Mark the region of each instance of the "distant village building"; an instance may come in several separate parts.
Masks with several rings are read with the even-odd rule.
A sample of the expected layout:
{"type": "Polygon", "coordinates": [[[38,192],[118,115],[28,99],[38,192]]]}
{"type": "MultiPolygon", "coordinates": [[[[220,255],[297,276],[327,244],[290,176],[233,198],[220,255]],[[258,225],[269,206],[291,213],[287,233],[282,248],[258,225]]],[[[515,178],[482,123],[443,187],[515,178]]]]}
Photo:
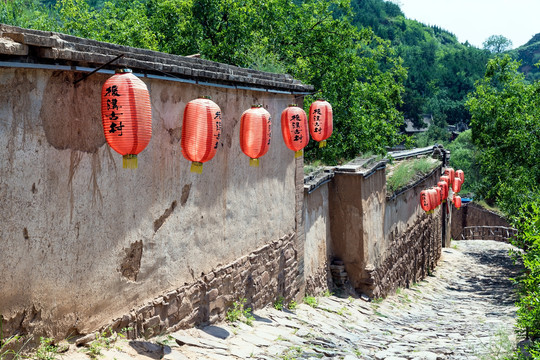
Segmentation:
{"type": "Polygon", "coordinates": [[[411,119],[405,119],[405,124],[406,126],[404,132],[407,135],[412,135],[414,134],[426,132],[431,124],[433,123],[433,118],[432,114],[420,114],[422,120],[425,125],[419,128],[417,128],[411,119]]]}
{"type": "MultiPolygon", "coordinates": [[[[405,128],[403,133],[407,135],[411,135],[423,133],[427,131],[433,122],[433,114],[420,114],[422,120],[424,125],[420,127],[416,127],[411,119],[405,119],[405,128]]],[[[453,125],[448,125],[447,130],[451,135],[451,140],[454,140],[460,133],[470,129],[465,121],[461,121],[453,125]]]]}
{"type": "Polygon", "coordinates": [[[462,121],[454,125],[449,125],[448,124],[447,129],[451,134],[451,141],[455,140],[460,133],[465,131],[469,129],[469,128],[466,122],[462,121]]]}

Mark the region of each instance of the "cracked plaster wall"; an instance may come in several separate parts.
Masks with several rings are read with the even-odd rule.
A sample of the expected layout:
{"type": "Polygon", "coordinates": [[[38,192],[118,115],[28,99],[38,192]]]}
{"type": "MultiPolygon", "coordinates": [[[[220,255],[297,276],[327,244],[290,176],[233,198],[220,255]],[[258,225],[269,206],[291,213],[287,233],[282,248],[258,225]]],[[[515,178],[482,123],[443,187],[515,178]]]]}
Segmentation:
{"type": "Polygon", "coordinates": [[[295,231],[295,165],[293,153],[284,146],[279,120],[282,109],[295,100],[293,96],[143,79],[150,90],[153,122],[151,143],[139,156],[138,170],[123,169],[121,156],[108,147],[104,139],[99,108],[101,87],[108,75],[96,74],[75,86],[71,82],[83,74],[59,71],[0,68],[0,226],[0,313],[4,319],[4,334],[17,331],[49,334],[56,337],[89,332],[160,294],[194,282],[203,274],[227,264],[295,231]],[[223,111],[223,131],[217,155],[204,166],[202,175],[190,173],[190,163],[182,157],[180,146],[181,120],[186,103],[202,95],[210,95],[223,111]],[[240,114],[254,103],[262,103],[273,116],[272,143],[259,168],[249,167],[249,159],[241,152],[239,144],[240,114]]]}

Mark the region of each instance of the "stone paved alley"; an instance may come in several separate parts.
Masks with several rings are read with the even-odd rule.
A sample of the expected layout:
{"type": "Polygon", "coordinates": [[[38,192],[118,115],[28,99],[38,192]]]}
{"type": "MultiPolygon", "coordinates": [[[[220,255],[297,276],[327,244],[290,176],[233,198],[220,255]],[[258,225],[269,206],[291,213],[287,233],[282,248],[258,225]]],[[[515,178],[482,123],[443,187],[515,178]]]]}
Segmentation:
{"type": "MultiPolygon", "coordinates": [[[[101,351],[104,359],[243,359],[384,359],[388,360],[409,359],[489,359],[496,358],[515,343],[513,328],[515,322],[514,293],[513,286],[509,278],[518,275],[520,268],[507,256],[511,245],[490,241],[454,241],[452,248],[443,249],[443,256],[435,272],[423,282],[411,285],[410,289],[398,289],[397,293],[382,301],[367,302],[360,299],[333,296],[319,297],[317,308],[302,303],[293,311],[281,311],[268,307],[256,312],[253,327],[240,322],[232,324],[224,323],[204,328],[184,330],[147,341],[116,341],[116,348],[101,351]]],[[[81,349],[72,349],[65,356],[75,359],[88,359],[81,349]]]]}

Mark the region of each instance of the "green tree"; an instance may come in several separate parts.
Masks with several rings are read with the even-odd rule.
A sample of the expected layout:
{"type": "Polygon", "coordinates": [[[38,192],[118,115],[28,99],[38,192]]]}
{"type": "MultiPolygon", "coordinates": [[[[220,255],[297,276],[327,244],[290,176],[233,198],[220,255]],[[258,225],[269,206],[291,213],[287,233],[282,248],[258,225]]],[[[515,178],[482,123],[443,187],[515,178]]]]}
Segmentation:
{"type": "Polygon", "coordinates": [[[57,30],[56,16],[54,12],[48,7],[41,4],[39,0],[11,0],[9,1],[0,1],[0,23],[8,24],[23,27],[27,27],[40,30],[57,30]]]}
{"type": "Polygon", "coordinates": [[[540,358],[540,321],[540,209],[539,202],[526,204],[520,208],[519,213],[513,219],[513,225],[520,231],[512,243],[526,251],[515,253],[516,257],[520,257],[526,270],[518,279],[519,291],[519,299],[516,304],[518,308],[517,313],[518,317],[516,325],[516,331],[521,335],[533,340],[529,345],[527,350],[532,355],[531,359],[536,359],[540,358]]]}
{"type": "Polygon", "coordinates": [[[468,130],[463,132],[452,142],[447,147],[450,152],[450,164],[455,170],[460,169],[464,171],[465,175],[465,181],[462,187],[462,194],[475,193],[478,186],[481,180],[478,160],[479,152],[472,140],[472,130],[468,130]]]}
{"type": "MultiPolygon", "coordinates": [[[[309,159],[323,159],[330,164],[353,157],[366,150],[384,154],[387,146],[393,146],[404,139],[397,132],[404,116],[396,109],[401,103],[406,71],[390,43],[378,37],[370,29],[359,29],[351,23],[352,12],[349,0],[267,0],[138,0],[134,1],[122,0],[97,1],[79,0],[58,0],[53,10],[54,15],[48,29],[102,41],[184,55],[200,53],[202,58],[254,69],[287,73],[304,82],[315,85],[318,94],[331,102],[334,108],[335,131],[327,148],[320,149],[311,144],[306,154],[309,159]]],[[[28,18],[22,18],[13,11],[5,13],[14,14],[9,22],[24,26],[34,25],[28,18]]],[[[382,3],[381,12],[402,16],[397,6],[392,3],[382,3]]],[[[36,9],[45,14],[47,8],[35,1],[36,9]]],[[[306,110],[314,97],[307,97],[305,102],[306,110]]],[[[371,0],[377,8],[381,4],[379,0],[371,0]]]]}
{"type": "Polygon", "coordinates": [[[193,18],[193,0],[147,0],[146,5],[146,13],[150,30],[154,34],[156,34],[158,50],[163,52],[180,55],[191,55],[199,52],[198,39],[202,36],[200,28],[193,18]]]}
{"type": "Polygon", "coordinates": [[[489,60],[484,80],[477,82],[475,91],[470,95],[467,104],[472,115],[471,124],[473,141],[480,152],[478,159],[482,176],[479,193],[488,200],[497,201],[502,209],[511,215],[517,213],[521,205],[540,200],[540,186],[540,124],[540,81],[530,84],[525,81],[524,75],[518,72],[519,63],[507,56],[489,60]]]}
{"type": "Polygon", "coordinates": [[[483,43],[483,48],[495,54],[500,54],[507,50],[511,49],[513,44],[511,40],[507,38],[502,35],[492,35],[486,39],[483,43]]]}
{"type": "Polygon", "coordinates": [[[119,44],[136,47],[140,47],[158,51],[158,39],[160,35],[153,32],[151,28],[144,3],[138,1],[122,0],[106,1],[101,9],[92,8],[85,0],[59,0],[56,5],[60,20],[60,31],[73,35],[119,44]]]}

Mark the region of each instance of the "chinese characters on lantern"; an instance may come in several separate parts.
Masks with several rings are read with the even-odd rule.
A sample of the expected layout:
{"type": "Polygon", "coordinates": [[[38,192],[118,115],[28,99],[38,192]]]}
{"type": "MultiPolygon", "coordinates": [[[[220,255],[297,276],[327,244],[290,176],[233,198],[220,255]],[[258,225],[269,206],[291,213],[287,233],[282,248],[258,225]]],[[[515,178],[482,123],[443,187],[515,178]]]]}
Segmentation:
{"type": "Polygon", "coordinates": [[[268,130],[267,128],[268,134],[268,138],[267,145],[269,146],[271,141],[272,131],[271,129],[272,125],[271,121],[271,117],[269,115],[267,122],[268,130]]]}
{"type": "Polygon", "coordinates": [[[107,86],[104,96],[106,99],[106,105],[107,109],[104,115],[111,121],[109,132],[110,133],[114,134],[118,132],[118,136],[123,136],[123,129],[125,126],[122,121],[118,121],[119,115],[123,115],[123,113],[119,113],[118,99],[116,98],[122,96],[118,92],[118,85],[112,85],[108,87],[107,86]]]}
{"type": "Polygon", "coordinates": [[[293,114],[290,121],[291,123],[291,128],[295,130],[293,132],[294,136],[292,140],[296,142],[301,141],[302,141],[303,138],[301,128],[301,122],[300,115],[298,114],[293,114]]]}
{"type": "Polygon", "coordinates": [[[320,124],[321,110],[320,108],[316,108],[313,112],[313,118],[315,122],[314,127],[314,133],[318,133],[320,134],[322,130],[320,124]]]}
{"type": "Polygon", "coordinates": [[[215,142],[214,149],[217,149],[221,133],[222,129],[222,118],[221,111],[217,111],[214,117],[216,129],[215,134],[215,142]]]}

